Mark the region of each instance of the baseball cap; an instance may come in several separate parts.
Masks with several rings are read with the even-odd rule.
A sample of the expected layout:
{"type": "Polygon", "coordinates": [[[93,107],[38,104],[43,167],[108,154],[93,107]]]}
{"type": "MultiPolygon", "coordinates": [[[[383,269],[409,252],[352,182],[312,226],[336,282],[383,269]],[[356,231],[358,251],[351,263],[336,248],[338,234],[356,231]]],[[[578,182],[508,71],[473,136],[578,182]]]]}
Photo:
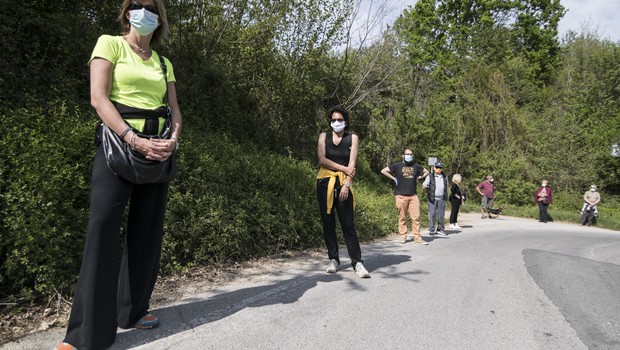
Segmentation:
{"type": "Polygon", "coordinates": [[[440,162],[436,162],[434,165],[434,167],[439,168],[443,168],[443,164],[440,162]]]}

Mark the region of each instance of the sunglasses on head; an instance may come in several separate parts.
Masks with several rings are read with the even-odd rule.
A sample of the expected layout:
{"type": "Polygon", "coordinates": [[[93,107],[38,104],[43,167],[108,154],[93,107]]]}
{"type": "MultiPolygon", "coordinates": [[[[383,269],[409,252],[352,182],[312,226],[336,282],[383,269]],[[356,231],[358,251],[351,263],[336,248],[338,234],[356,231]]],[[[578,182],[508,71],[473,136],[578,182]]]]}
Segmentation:
{"type": "Polygon", "coordinates": [[[132,2],[129,6],[129,10],[136,10],[144,8],[145,9],[150,12],[154,14],[159,15],[159,11],[158,11],[157,7],[150,5],[144,5],[140,3],[136,2],[132,2]]]}

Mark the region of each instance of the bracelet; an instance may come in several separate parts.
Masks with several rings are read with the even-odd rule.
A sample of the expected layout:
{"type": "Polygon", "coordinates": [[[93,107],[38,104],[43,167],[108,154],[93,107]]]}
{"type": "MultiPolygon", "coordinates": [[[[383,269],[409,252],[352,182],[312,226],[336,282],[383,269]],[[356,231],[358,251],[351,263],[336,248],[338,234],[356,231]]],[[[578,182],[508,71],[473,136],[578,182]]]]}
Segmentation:
{"type": "Polygon", "coordinates": [[[175,141],[175,151],[178,151],[179,147],[179,142],[177,138],[175,137],[171,137],[170,139],[175,141]]]}
{"type": "Polygon", "coordinates": [[[136,133],[134,132],[131,137],[130,141],[131,149],[135,151],[135,141],[136,133]]]}
{"type": "Polygon", "coordinates": [[[124,138],[128,132],[132,130],[132,129],[133,128],[128,126],[122,133],[120,136],[123,140],[124,138]]]}

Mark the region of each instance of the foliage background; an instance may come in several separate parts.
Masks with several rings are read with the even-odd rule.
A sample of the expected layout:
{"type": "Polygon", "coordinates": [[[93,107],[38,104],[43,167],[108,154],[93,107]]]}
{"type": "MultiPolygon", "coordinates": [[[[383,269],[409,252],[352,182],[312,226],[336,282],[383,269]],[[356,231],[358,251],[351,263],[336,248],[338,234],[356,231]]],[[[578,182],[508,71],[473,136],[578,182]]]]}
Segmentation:
{"type": "MultiPolygon", "coordinates": [[[[352,27],[358,3],[354,1],[268,0],[172,0],[166,1],[172,33],[163,47],[156,48],[173,62],[185,126],[179,158],[180,172],[170,191],[161,273],[173,273],[192,266],[248,259],[283,250],[322,246],[322,234],[315,201],[316,141],[319,132],[328,128],[325,111],[338,103],[351,109],[351,127],[361,138],[359,170],[354,186],[357,229],[364,240],[394,232],[396,224],[391,185],[377,174],[387,164],[398,161],[403,148],[412,147],[418,163],[433,155],[445,163],[448,174],[462,173],[470,199],[467,210],[476,210],[475,185],[489,172],[497,178],[497,204],[509,207],[513,214],[535,217],[531,197],[540,180],[547,177],[557,194],[552,213],[557,219],[576,220],[583,191],[594,181],[604,192],[600,224],[620,228],[615,197],[620,189],[620,160],[610,149],[620,142],[620,46],[591,33],[572,33],[559,39],[556,26],[564,11],[558,0],[478,1],[420,0],[377,38],[354,45],[352,27]]],[[[40,300],[58,295],[71,297],[80,264],[88,210],[93,131],[97,118],[89,103],[87,62],[99,34],[120,34],[116,18],[121,1],[4,1],[0,2],[0,144],[0,300],[40,300]]]]}

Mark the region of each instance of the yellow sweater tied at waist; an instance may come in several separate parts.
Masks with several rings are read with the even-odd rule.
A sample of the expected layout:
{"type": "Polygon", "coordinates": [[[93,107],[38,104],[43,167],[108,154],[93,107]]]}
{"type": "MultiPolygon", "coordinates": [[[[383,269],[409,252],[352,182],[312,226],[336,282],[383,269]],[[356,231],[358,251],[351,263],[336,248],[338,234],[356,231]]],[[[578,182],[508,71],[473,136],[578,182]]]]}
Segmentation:
{"type": "MultiPolygon", "coordinates": [[[[337,178],[339,180],[339,184],[342,188],[346,180],[347,175],[341,171],[335,171],[325,168],[321,166],[317,175],[315,179],[320,179],[329,178],[327,190],[327,214],[331,214],[332,209],[334,200],[334,192],[337,178]]],[[[353,205],[355,208],[355,202],[353,198],[353,205]]],[[[352,190],[349,188],[350,191],[352,195],[352,190]]]]}

